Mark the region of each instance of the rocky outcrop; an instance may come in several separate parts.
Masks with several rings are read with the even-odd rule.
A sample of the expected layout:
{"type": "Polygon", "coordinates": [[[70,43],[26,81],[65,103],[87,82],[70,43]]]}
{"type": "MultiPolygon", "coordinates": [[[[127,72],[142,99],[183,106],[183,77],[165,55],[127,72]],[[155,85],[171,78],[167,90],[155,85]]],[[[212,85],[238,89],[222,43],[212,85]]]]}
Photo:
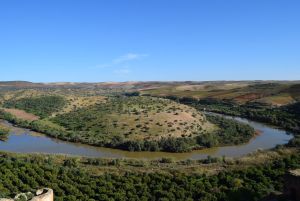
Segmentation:
{"type": "Polygon", "coordinates": [[[52,189],[44,188],[46,189],[41,189],[36,192],[36,195],[38,195],[34,197],[30,200],[33,201],[53,201],[54,199],[54,194],[52,189]]]}
{"type": "Polygon", "coordinates": [[[16,195],[14,199],[9,199],[3,198],[1,199],[0,197],[0,201],[16,201],[20,200],[37,201],[54,201],[54,194],[52,189],[44,188],[45,189],[41,189],[36,192],[36,195],[33,195],[33,194],[29,192],[27,193],[23,193],[16,195]]]}

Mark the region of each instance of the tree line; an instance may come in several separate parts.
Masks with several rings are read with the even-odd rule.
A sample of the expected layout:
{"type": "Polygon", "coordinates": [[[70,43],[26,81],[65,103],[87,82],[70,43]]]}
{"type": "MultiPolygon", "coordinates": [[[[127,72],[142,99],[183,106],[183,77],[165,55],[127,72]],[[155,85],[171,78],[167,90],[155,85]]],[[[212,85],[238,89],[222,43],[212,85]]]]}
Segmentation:
{"type": "Polygon", "coordinates": [[[16,100],[9,100],[4,102],[3,106],[7,108],[14,108],[23,110],[29,113],[31,113],[43,118],[50,116],[52,113],[60,111],[65,105],[66,104],[66,100],[62,96],[52,95],[51,96],[47,96],[33,97],[23,98],[16,100]]]}
{"type": "Polygon", "coordinates": [[[232,171],[223,171],[213,175],[209,175],[197,173],[191,175],[187,174],[172,172],[165,173],[161,172],[145,173],[126,172],[121,174],[111,173],[106,173],[99,175],[94,175],[85,169],[77,165],[73,159],[65,159],[63,165],[57,165],[47,157],[43,158],[28,157],[22,159],[4,154],[0,157],[0,197],[13,197],[16,193],[32,191],[44,187],[48,187],[54,189],[55,195],[55,201],[89,201],[140,200],[144,201],[157,200],[165,201],[174,200],[191,201],[195,200],[208,201],[238,201],[242,200],[249,201],[253,201],[260,200],[274,190],[283,191],[283,178],[285,173],[288,169],[299,168],[300,160],[300,154],[289,155],[284,158],[258,166],[243,167],[232,171]]]}

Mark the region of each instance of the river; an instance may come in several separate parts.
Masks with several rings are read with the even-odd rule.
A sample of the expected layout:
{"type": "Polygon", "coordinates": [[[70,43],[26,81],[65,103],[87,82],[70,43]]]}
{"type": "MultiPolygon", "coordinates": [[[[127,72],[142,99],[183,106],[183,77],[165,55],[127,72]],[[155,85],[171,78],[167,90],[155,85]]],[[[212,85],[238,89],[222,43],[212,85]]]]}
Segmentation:
{"type": "Polygon", "coordinates": [[[231,118],[241,122],[246,123],[253,127],[255,130],[260,131],[260,134],[251,139],[248,143],[240,145],[219,147],[193,151],[188,153],[177,153],[155,152],[132,152],[114,149],[97,147],[63,141],[51,138],[45,135],[30,131],[31,130],[15,127],[7,122],[3,121],[0,123],[8,125],[11,129],[11,131],[7,141],[0,141],[0,150],[4,151],[20,153],[36,153],[59,154],[65,154],[89,157],[112,158],[123,158],[146,159],[156,159],[164,157],[173,158],[177,160],[194,159],[203,159],[208,157],[206,156],[219,157],[225,156],[228,157],[240,157],[260,149],[268,149],[273,148],[277,145],[285,144],[294,137],[285,131],[265,124],[252,121],[242,118],[224,116],[227,118],[231,118]]]}

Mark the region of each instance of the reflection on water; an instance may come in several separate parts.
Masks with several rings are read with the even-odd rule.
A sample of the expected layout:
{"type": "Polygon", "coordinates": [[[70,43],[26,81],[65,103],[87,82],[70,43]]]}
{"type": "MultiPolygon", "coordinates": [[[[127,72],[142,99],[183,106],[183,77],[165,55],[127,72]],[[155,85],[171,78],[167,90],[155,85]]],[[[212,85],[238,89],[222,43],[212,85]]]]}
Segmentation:
{"type": "Polygon", "coordinates": [[[180,160],[189,159],[200,159],[207,158],[208,155],[215,157],[219,156],[238,157],[252,152],[258,149],[269,149],[281,144],[286,144],[292,137],[292,135],[288,135],[284,130],[277,129],[267,125],[240,118],[226,117],[227,118],[232,118],[238,121],[246,123],[253,127],[261,132],[258,136],[254,137],[249,143],[241,145],[235,146],[220,147],[194,151],[189,153],[177,153],[155,152],[131,152],[114,149],[96,147],[80,144],[67,142],[47,137],[47,136],[27,130],[28,129],[17,128],[6,122],[2,122],[11,127],[11,132],[7,141],[4,142],[0,141],[0,150],[13,152],[26,153],[32,153],[36,152],[40,153],[61,154],[67,154],[91,157],[112,158],[126,158],[149,159],[155,159],[165,157],[169,157],[180,160]]]}

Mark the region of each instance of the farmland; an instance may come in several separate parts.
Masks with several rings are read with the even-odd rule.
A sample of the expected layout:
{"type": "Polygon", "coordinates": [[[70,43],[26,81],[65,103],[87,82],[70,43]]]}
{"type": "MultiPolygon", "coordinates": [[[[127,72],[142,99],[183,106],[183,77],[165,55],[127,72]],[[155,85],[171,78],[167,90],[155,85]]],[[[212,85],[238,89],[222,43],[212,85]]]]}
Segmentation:
{"type": "Polygon", "coordinates": [[[240,104],[244,104],[248,102],[260,102],[267,103],[271,105],[280,106],[296,102],[300,99],[300,94],[299,87],[298,83],[288,82],[237,82],[221,83],[215,82],[217,83],[209,83],[184,85],[159,87],[160,88],[140,90],[142,94],[148,94],[154,96],[159,96],[163,97],[165,96],[188,97],[198,99],[202,99],[209,98],[222,100],[224,99],[234,101],[240,104]]]}

